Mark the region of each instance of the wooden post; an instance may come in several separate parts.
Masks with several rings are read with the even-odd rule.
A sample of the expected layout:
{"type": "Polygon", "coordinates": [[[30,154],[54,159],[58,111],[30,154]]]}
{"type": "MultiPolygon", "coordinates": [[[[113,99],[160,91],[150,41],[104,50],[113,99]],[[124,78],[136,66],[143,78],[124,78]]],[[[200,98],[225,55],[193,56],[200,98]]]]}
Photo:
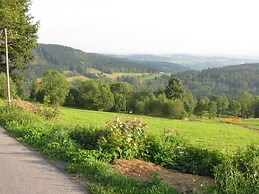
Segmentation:
{"type": "Polygon", "coordinates": [[[5,58],[6,62],[6,75],[7,85],[8,101],[9,106],[11,103],[11,99],[10,86],[9,71],[9,65],[8,50],[8,39],[7,34],[7,30],[6,28],[4,29],[5,35],[5,40],[6,56],[5,58]]]}

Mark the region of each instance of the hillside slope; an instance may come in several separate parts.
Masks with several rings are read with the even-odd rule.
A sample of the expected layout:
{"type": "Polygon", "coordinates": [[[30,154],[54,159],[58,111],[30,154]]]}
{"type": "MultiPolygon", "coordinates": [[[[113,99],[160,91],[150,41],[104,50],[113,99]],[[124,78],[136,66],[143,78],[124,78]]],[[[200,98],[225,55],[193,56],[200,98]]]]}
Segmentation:
{"type": "Polygon", "coordinates": [[[127,72],[134,73],[142,73],[165,72],[179,72],[183,71],[188,70],[188,68],[177,64],[166,62],[146,62],[144,61],[138,62],[128,59],[121,59],[113,57],[100,54],[90,53],[86,53],[82,51],[68,47],[59,45],[44,44],[40,44],[38,48],[34,51],[35,59],[25,74],[26,78],[31,80],[40,77],[49,69],[55,69],[61,72],[68,71],[70,72],[69,76],[83,76],[91,78],[96,76],[88,69],[95,69],[104,73],[111,73],[118,72],[123,73],[127,72]]]}
{"type": "Polygon", "coordinates": [[[240,92],[245,91],[249,92],[255,95],[259,95],[259,63],[255,64],[245,64],[241,65],[224,67],[220,68],[212,68],[198,72],[199,71],[191,71],[179,73],[176,75],[182,79],[185,86],[195,94],[195,96],[205,96],[222,95],[226,95],[232,97],[238,95],[240,92]]]}
{"type": "Polygon", "coordinates": [[[200,56],[196,55],[180,54],[160,55],[144,55],[138,54],[140,55],[112,55],[115,57],[120,58],[124,58],[136,61],[157,61],[175,63],[191,68],[189,69],[197,70],[201,70],[214,67],[221,67],[233,65],[237,65],[247,63],[255,63],[259,62],[259,59],[253,58],[229,57],[209,56],[200,56]]]}

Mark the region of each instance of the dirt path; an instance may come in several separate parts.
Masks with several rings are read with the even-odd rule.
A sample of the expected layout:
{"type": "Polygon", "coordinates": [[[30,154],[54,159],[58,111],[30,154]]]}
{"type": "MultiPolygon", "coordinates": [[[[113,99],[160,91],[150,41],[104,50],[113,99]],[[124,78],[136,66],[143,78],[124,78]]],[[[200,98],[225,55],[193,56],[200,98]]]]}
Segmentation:
{"type": "Polygon", "coordinates": [[[183,173],[179,172],[180,171],[166,169],[160,166],[156,165],[152,163],[146,162],[139,160],[135,159],[127,160],[122,159],[118,159],[113,162],[114,166],[118,169],[120,173],[130,177],[136,178],[143,179],[147,180],[153,173],[157,174],[159,178],[174,186],[179,192],[184,193],[202,193],[205,189],[207,186],[212,185],[214,184],[214,180],[212,178],[208,177],[201,176],[183,173]]]}
{"type": "Polygon", "coordinates": [[[90,193],[75,180],[60,171],[43,158],[37,153],[32,151],[23,145],[7,135],[6,131],[0,128],[0,194],[5,194],[9,193],[16,194],[68,194],[90,193]]]}

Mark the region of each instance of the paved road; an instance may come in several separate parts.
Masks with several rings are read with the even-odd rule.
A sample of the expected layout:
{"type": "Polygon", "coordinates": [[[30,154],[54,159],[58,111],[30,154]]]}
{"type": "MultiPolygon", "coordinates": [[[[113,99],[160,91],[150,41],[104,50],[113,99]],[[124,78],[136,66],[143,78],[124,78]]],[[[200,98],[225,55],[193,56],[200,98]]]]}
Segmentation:
{"type": "Polygon", "coordinates": [[[67,175],[63,173],[56,168],[52,165],[46,160],[41,157],[38,153],[32,151],[15,140],[7,135],[6,131],[0,128],[0,194],[76,194],[87,193],[87,190],[83,187],[77,182],[67,175]]]}

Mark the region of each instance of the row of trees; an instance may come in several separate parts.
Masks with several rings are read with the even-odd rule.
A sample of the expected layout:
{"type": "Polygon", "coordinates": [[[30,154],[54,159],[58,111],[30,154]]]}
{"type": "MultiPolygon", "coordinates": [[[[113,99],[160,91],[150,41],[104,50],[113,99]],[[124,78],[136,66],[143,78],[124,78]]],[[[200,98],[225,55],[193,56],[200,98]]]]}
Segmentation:
{"type": "Polygon", "coordinates": [[[70,85],[63,74],[53,70],[49,70],[41,81],[34,81],[32,85],[31,97],[39,101],[55,105],[62,104],[69,106],[75,106],[87,109],[94,110],[121,112],[132,112],[137,114],[141,114],[161,117],[174,118],[183,118],[189,115],[194,114],[198,116],[202,116],[217,117],[222,115],[241,116],[244,118],[253,117],[259,117],[259,97],[255,97],[247,92],[243,92],[234,98],[229,99],[225,96],[215,96],[209,99],[208,97],[201,97],[197,99],[193,96],[191,92],[185,89],[180,79],[175,77],[170,79],[164,90],[158,90],[154,92],[146,87],[136,91],[129,83],[123,82],[105,82],[102,80],[95,79],[89,80],[78,80],[70,85]]]}
{"type": "Polygon", "coordinates": [[[231,99],[229,99],[225,96],[216,96],[210,99],[204,96],[199,98],[195,109],[194,110],[194,114],[198,115],[199,116],[208,115],[211,117],[218,117],[223,114],[226,115],[230,115],[235,117],[239,117],[240,116],[243,118],[255,117],[258,118],[259,116],[259,97],[256,97],[251,94],[247,92],[241,92],[239,95],[231,99]]]}

